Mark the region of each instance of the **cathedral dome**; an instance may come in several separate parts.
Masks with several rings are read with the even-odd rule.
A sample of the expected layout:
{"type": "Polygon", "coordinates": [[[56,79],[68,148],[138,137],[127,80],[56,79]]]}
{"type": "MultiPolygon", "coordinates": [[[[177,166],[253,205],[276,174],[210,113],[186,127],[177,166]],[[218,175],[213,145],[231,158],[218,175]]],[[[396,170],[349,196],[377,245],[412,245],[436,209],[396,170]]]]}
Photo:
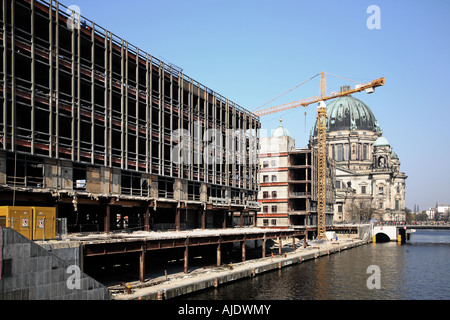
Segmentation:
{"type": "Polygon", "coordinates": [[[280,126],[273,131],[272,133],[272,137],[289,137],[290,135],[289,131],[285,128],[282,125],[282,121],[280,118],[280,126]]]}
{"type": "Polygon", "coordinates": [[[327,132],[333,131],[354,130],[368,130],[376,132],[381,132],[376,119],[370,108],[364,103],[362,101],[351,96],[346,96],[335,99],[327,105],[327,132]]]}

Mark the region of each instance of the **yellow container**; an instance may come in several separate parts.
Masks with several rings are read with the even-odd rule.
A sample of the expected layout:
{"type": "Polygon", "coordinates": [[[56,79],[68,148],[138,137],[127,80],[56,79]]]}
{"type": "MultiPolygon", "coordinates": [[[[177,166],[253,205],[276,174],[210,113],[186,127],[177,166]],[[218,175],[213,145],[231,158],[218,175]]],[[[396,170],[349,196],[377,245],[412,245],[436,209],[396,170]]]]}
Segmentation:
{"type": "Polygon", "coordinates": [[[15,230],[27,238],[32,239],[33,235],[33,210],[31,207],[11,206],[0,206],[0,225],[6,227],[10,228],[15,230]]]}
{"type": "Polygon", "coordinates": [[[55,221],[56,219],[56,211],[54,207],[32,207],[33,213],[33,240],[46,240],[55,239],[56,235],[55,229],[56,225],[55,221]]]}

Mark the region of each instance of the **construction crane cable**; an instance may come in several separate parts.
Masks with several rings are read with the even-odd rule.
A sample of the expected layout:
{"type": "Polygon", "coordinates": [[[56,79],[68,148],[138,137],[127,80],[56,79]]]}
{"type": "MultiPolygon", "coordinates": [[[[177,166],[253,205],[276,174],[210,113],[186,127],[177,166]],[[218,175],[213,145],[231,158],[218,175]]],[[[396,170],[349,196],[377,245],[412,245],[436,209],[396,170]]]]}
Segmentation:
{"type": "Polygon", "coordinates": [[[326,72],[327,75],[329,75],[340,78],[346,80],[356,83],[360,84],[364,84],[362,83],[357,81],[344,77],[337,75],[336,75],[329,73],[326,72]]]}
{"type": "Polygon", "coordinates": [[[288,93],[294,90],[295,89],[311,80],[320,75],[321,74],[316,74],[316,75],[301,83],[291,89],[271,100],[258,107],[251,111],[253,112],[270,103],[288,93]]]}

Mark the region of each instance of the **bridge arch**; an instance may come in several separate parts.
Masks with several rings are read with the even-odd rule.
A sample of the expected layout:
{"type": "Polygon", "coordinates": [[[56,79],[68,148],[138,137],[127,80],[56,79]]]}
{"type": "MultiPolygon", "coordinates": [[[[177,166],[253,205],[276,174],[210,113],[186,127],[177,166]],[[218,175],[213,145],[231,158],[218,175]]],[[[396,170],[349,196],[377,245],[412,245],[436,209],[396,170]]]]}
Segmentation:
{"type": "Polygon", "coordinates": [[[373,234],[375,237],[375,241],[377,242],[381,242],[396,241],[397,237],[397,227],[395,226],[374,226],[373,229],[373,234]]]}
{"type": "Polygon", "coordinates": [[[390,242],[391,240],[390,238],[386,233],[382,232],[378,232],[376,235],[376,242],[379,243],[386,242],[390,242]]]}

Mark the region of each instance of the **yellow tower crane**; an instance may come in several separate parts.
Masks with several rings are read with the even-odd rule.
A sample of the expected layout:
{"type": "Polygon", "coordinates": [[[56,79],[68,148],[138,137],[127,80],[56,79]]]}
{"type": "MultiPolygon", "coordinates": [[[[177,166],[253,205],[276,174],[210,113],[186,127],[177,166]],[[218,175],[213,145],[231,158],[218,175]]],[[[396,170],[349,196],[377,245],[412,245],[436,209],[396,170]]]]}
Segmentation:
{"type": "MultiPolygon", "coordinates": [[[[326,124],[327,114],[325,101],[363,91],[369,93],[373,93],[376,87],[382,86],[386,83],[384,77],[374,80],[369,83],[356,85],[354,89],[344,90],[327,95],[326,80],[326,73],[322,71],[320,74],[321,78],[320,85],[319,97],[312,97],[272,107],[260,110],[254,111],[257,116],[262,116],[295,108],[302,106],[305,107],[313,103],[318,103],[317,123],[318,133],[318,206],[318,216],[317,239],[326,239],[326,153],[326,124]]],[[[318,74],[290,90],[288,92],[303,84],[319,75],[318,74]]],[[[258,109],[276,99],[280,97],[275,98],[256,109],[258,109]]]]}

